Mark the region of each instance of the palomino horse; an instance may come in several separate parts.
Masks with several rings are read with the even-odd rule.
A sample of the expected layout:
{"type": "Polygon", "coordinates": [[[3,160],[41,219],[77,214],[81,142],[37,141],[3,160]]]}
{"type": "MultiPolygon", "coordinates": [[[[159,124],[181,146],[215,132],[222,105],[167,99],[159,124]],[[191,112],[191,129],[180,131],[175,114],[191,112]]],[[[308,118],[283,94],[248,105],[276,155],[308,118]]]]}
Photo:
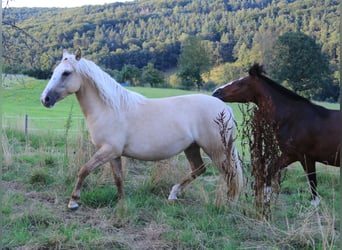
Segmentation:
{"type": "Polygon", "coordinates": [[[51,108],[57,102],[69,95],[75,93],[85,117],[92,140],[98,150],[80,170],[68,205],[69,209],[77,209],[82,183],[89,173],[106,162],[110,162],[119,199],[124,198],[121,156],[125,156],[142,160],[159,160],[168,158],[184,151],[192,170],[191,174],[178,184],[174,185],[169,196],[170,200],[177,199],[177,195],[188,184],[206,169],[201,157],[200,148],[212,159],[222,175],[226,176],[233,172],[233,178],[227,181],[228,189],[228,199],[233,201],[237,199],[242,187],[242,171],[233,139],[234,124],[232,110],[223,102],[214,97],[198,94],[156,99],[150,99],[124,88],[94,63],[81,57],[81,51],[77,50],[75,56],[64,51],[62,61],[55,69],[51,78],[41,96],[41,101],[45,107],[51,108]],[[226,137],[230,144],[230,149],[223,146],[218,126],[215,120],[218,114],[223,112],[228,116],[227,122],[232,129],[226,131],[226,137]]]}
{"type": "MultiPolygon", "coordinates": [[[[308,100],[287,89],[265,76],[265,73],[262,66],[258,64],[254,64],[249,71],[249,76],[233,81],[217,89],[213,92],[213,96],[227,102],[238,102],[242,103],[253,102],[259,107],[271,106],[271,122],[274,127],[281,152],[281,156],[274,166],[280,170],[292,163],[299,160],[307,174],[310,185],[312,194],[312,205],[319,205],[319,200],[316,188],[317,184],[315,168],[315,162],[319,162],[330,165],[336,166],[340,166],[340,146],[341,124],[340,110],[330,110],[312,103],[308,100]]],[[[266,185],[270,185],[272,176],[269,177],[266,185]]]]}

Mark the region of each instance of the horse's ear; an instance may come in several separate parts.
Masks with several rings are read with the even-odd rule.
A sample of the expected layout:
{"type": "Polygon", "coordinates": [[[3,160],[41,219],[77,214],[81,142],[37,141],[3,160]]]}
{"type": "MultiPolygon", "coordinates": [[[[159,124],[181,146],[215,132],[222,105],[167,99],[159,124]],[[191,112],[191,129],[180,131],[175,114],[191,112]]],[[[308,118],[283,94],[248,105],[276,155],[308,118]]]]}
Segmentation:
{"type": "Polygon", "coordinates": [[[263,68],[263,65],[257,64],[259,63],[254,63],[254,64],[249,70],[249,75],[253,77],[259,76],[265,73],[266,73],[263,68]]]}
{"type": "Polygon", "coordinates": [[[68,52],[65,48],[63,51],[63,59],[66,55],[67,53],[68,55],[68,52]]]}
{"type": "Polygon", "coordinates": [[[75,57],[78,62],[80,60],[82,56],[81,50],[82,49],[78,48],[75,53],[75,57]]]}

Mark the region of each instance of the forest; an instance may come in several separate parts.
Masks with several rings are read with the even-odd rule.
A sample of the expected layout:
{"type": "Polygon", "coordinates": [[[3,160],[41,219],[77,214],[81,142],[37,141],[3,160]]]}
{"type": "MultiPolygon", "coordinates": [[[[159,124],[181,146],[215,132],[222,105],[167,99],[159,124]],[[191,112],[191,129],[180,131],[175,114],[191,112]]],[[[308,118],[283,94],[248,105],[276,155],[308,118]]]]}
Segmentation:
{"type": "MultiPolygon", "coordinates": [[[[327,57],[329,66],[331,83],[327,88],[339,86],[339,75],[338,70],[340,59],[339,32],[339,0],[315,1],[305,0],[159,0],[138,0],[130,2],[108,4],[96,6],[86,6],[74,8],[11,8],[10,4],[3,9],[3,27],[4,59],[3,72],[8,73],[32,72],[42,78],[47,78],[55,64],[60,60],[63,48],[72,52],[80,46],[85,57],[95,62],[114,75],[130,66],[140,70],[152,68],[163,74],[177,69],[184,42],[190,36],[197,37],[204,44],[210,66],[207,70],[226,66],[238,70],[231,77],[240,76],[255,61],[266,65],[270,64],[269,52],[275,40],[280,36],[288,32],[301,32],[313,38],[321,48],[322,53],[327,57]]],[[[207,77],[203,84],[219,85],[228,79],[211,80],[207,77]]],[[[333,96],[335,102],[338,96],[333,96]]]]}

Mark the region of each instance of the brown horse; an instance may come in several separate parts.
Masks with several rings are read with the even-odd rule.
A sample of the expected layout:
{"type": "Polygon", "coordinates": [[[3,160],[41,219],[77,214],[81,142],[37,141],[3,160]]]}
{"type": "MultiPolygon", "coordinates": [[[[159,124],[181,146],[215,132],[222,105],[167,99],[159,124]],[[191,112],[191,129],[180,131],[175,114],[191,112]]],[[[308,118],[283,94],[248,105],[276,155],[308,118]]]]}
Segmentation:
{"type": "MultiPolygon", "coordinates": [[[[260,64],[254,64],[249,71],[249,76],[233,81],[217,89],[213,92],[213,96],[227,102],[238,102],[242,103],[253,102],[260,108],[265,106],[266,104],[271,105],[270,110],[274,110],[271,114],[271,122],[274,127],[281,152],[281,156],[275,166],[279,171],[294,162],[300,161],[307,175],[310,184],[312,195],[312,205],[319,205],[319,200],[316,188],[317,184],[315,168],[315,162],[319,162],[330,165],[336,166],[340,166],[341,115],[339,110],[330,110],[317,105],[289,90],[265,76],[265,72],[260,64]]],[[[275,176],[269,176],[266,185],[270,185],[271,181],[275,176]]]]}

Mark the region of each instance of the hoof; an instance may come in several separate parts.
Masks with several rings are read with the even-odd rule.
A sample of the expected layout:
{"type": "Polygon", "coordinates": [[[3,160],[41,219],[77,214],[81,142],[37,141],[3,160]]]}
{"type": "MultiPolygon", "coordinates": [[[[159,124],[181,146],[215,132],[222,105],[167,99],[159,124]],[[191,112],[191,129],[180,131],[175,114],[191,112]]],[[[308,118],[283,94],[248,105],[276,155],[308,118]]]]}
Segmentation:
{"type": "Polygon", "coordinates": [[[177,198],[172,198],[168,197],[167,201],[171,203],[174,202],[175,202],[179,199],[176,197],[177,198]]]}
{"type": "Polygon", "coordinates": [[[170,194],[168,198],[168,201],[177,201],[178,199],[176,195],[174,195],[170,194]]]}
{"type": "Polygon", "coordinates": [[[72,201],[70,201],[68,205],[68,208],[73,211],[76,211],[79,207],[80,206],[76,203],[78,202],[72,201]]]}
{"type": "Polygon", "coordinates": [[[173,206],[179,203],[177,202],[180,200],[176,199],[167,199],[167,201],[166,201],[168,205],[173,206]]]}
{"type": "Polygon", "coordinates": [[[271,196],[272,188],[270,186],[266,186],[264,191],[265,195],[264,199],[264,203],[266,203],[266,204],[270,202],[271,200],[271,196]]]}
{"type": "Polygon", "coordinates": [[[173,186],[171,191],[168,197],[168,200],[171,201],[177,200],[177,195],[180,190],[180,184],[177,184],[173,186]]]}
{"type": "Polygon", "coordinates": [[[311,201],[311,205],[315,207],[317,207],[320,203],[320,199],[317,197],[316,197],[312,200],[311,201]]]}

